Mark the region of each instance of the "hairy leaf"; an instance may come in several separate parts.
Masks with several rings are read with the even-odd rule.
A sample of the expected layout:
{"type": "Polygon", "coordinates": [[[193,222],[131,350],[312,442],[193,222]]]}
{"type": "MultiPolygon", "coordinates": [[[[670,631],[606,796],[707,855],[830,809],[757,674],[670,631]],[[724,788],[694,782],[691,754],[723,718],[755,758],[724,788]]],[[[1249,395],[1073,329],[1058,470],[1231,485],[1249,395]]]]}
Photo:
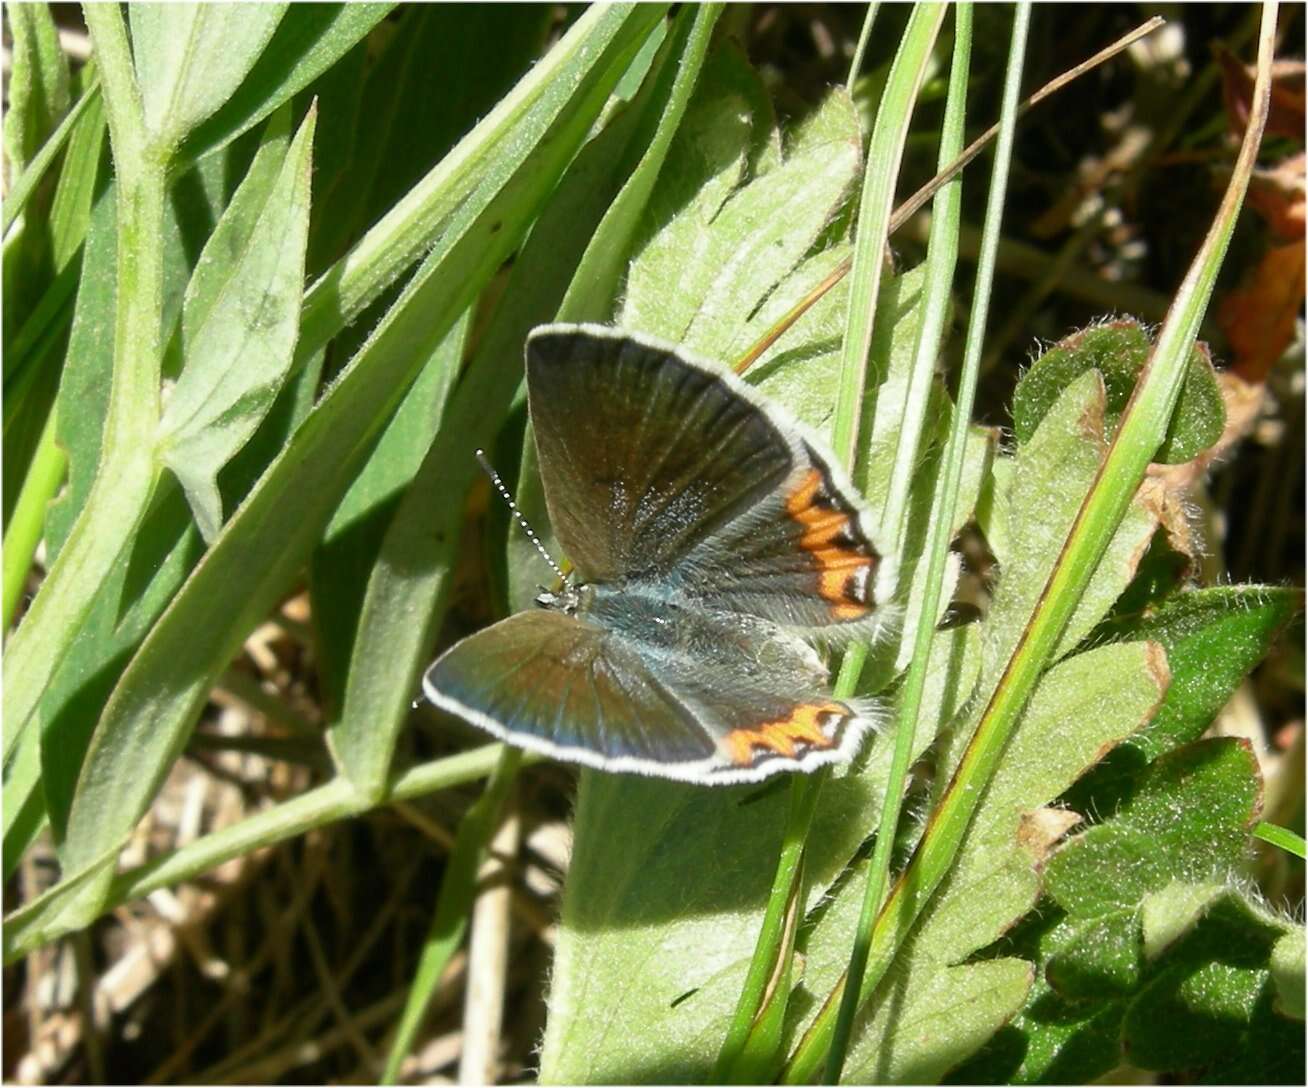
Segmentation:
{"type": "Polygon", "coordinates": [[[1244,742],[1224,739],[1200,742],[1161,757],[1143,776],[1135,793],[1112,817],[1070,841],[1048,864],[1048,901],[987,954],[1031,956],[1040,966],[1041,976],[1020,1016],[973,1062],[956,1072],[959,1081],[1005,1079],[1021,1083],[1084,1082],[1103,1075],[1123,1062],[1210,1081],[1285,1081],[1284,1070],[1303,1063],[1302,1031],[1275,1010],[1274,948],[1298,928],[1247,898],[1234,885],[1258,811],[1260,789],[1252,753],[1244,742]]]}
{"type": "Polygon", "coordinates": [[[253,435],[272,405],[290,368],[298,332],[309,216],[309,178],[315,114],[311,111],[288,148],[284,137],[289,111],[270,123],[268,138],[201,255],[184,303],[180,335],[184,369],[166,404],[159,426],[160,457],[183,485],[202,535],[211,543],[223,522],[222,502],[217,485],[218,473],[253,435]]]}
{"type": "MultiPolygon", "coordinates": [[[[1044,353],[1020,380],[1014,397],[1013,422],[1018,440],[1024,442],[1035,432],[1037,425],[1070,382],[1092,368],[1100,371],[1108,397],[1103,422],[1105,440],[1112,436],[1152,347],[1148,334],[1140,323],[1132,319],[1112,321],[1071,335],[1044,353]]],[[[1190,366],[1164,443],[1156,455],[1158,463],[1180,464],[1193,458],[1220,438],[1225,421],[1225,406],[1206,346],[1198,345],[1192,351],[1190,366]]]]}

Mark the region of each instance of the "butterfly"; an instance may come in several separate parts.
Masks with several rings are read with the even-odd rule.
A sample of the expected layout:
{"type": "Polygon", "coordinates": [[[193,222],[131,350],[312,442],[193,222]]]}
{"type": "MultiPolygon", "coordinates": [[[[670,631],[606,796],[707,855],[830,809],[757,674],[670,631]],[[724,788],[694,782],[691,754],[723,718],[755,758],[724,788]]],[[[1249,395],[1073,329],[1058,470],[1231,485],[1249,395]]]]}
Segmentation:
{"type": "Polygon", "coordinates": [[[806,771],[851,757],[878,716],[870,701],[833,698],[823,662],[805,638],[872,637],[885,618],[893,574],[873,543],[868,514],[846,475],[808,436],[732,372],[667,345],[600,326],[559,324],[534,329],[525,346],[528,402],[549,518],[574,570],[561,588],[538,595],[537,608],[516,614],[456,643],[429,667],[422,686],[431,703],[512,744],[591,767],[707,784],[753,782],[780,771],[806,771]]]}

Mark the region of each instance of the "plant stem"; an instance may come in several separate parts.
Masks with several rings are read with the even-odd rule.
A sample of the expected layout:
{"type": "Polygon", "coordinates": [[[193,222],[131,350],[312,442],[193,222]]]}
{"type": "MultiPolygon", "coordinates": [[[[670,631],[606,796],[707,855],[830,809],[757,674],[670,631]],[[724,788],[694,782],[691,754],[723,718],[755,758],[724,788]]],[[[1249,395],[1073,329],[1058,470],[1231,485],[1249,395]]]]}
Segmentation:
{"type": "Polygon", "coordinates": [[[167,154],[151,148],[145,138],[139,96],[121,12],[117,5],[87,5],[86,15],[99,63],[117,175],[118,227],[118,286],[113,374],[100,463],[86,503],[10,645],[4,661],[4,754],[7,761],[21,731],[27,726],[54,671],[74,638],[115,562],[131,540],[149,500],[157,472],[152,451],[159,410],[162,333],[163,253],[167,154]]]}
{"type": "MultiPolygon", "coordinates": [[[[852,981],[842,996],[825,1071],[826,1083],[839,1084],[853,1028],[873,923],[886,886],[918,720],[948,549],[962,471],[975,384],[977,355],[968,357],[973,368],[962,377],[932,511],[925,589],[916,621],[912,662],[901,700],[891,766],[847,975],[852,981]]],[[[943,333],[957,255],[957,236],[961,210],[961,184],[957,180],[938,191],[935,202],[926,282],[923,287],[925,312],[915,356],[909,400],[917,409],[907,409],[882,527],[896,543],[896,555],[902,550],[908,485],[917,456],[927,395],[943,333]]],[[[940,150],[942,165],[956,156],[962,144],[971,42],[971,3],[960,3],[955,10],[954,54],[940,150]]]]}
{"type": "Polygon", "coordinates": [[[3,556],[3,615],[0,628],[7,631],[23,593],[34,554],[43,534],[47,503],[57,490],[64,477],[67,457],[55,441],[57,400],[49,412],[31,464],[25,477],[4,535],[3,556]]]}

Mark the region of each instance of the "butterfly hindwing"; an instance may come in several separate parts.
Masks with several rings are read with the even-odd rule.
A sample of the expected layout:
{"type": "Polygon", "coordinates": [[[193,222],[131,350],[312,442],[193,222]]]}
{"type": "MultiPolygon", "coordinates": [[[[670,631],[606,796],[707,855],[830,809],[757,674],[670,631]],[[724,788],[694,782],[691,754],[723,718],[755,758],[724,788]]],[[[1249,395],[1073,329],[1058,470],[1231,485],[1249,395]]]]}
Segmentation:
{"type": "MultiPolygon", "coordinates": [[[[808,664],[782,656],[773,661],[777,682],[769,684],[721,669],[723,661],[740,652],[741,639],[723,639],[720,655],[687,657],[662,645],[558,612],[541,610],[517,614],[459,642],[432,665],[423,681],[430,701],[506,741],[559,758],[600,768],[715,784],[755,781],[781,770],[806,770],[850,756],[871,721],[867,713],[824,694],[808,664]],[[783,676],[802,685],[786,693],[783,676]]],[[[686,622],[695,637],[722,637],[733,620],[722,616],[716,625],[694,617],[686,622]]]]}

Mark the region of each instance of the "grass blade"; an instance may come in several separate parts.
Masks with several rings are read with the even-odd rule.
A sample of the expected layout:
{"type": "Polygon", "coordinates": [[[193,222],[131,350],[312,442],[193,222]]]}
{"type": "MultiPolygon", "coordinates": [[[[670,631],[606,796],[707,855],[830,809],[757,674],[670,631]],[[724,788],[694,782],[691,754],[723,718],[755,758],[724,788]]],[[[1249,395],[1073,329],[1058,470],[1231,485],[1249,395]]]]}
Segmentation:
{"type": "MultiPolygon", "coordinates": [[[[944,16],[944,6],[934,4],[917,4],[892,66],[869,145],[855,249],[851,302],[845,335],[832,435],[834,452],[852,469],[856,458],[858,434],[885,245],[894,198],[894,186],[912,112],[934,41],[944,16]]],[[[826,774],[797,777],[791,784],[792,799],[778,867],[748,975],[718,1059],[717,1070],[724,1080],[736,1076],[735,1067],[762,1008],[768,980],[776,976],[779,962],[791,952],[783,946],[787,905],[796,899],[795,883],[803,875],[800,855],[826,774]]],[[[867,649],[856,644],[848,648],[835,688],[835,698],[851,696],[867,649]]]]}
{"type": "MultiPolygon", "coordinates": [[[[1099,560],[1131,501],[1150,460],[1163,441],[1187,368],[1190,353],[1222,262],[1255,159],[1268,104],[1276,5],[1264,5],[1255,103],[1235,171],[1215,220],[1183,283],[1141,380],[1019,643],[992,692],[978,729],[910,864],[880,912],[872,935],[868,970],[859,999],[864,1002],[879,983],[917,914],[948,871],[984,786],[994,772],[1006,740],[1099,560]]],[[[802,1042],[787,1071],[787,1082],[803,1083],[815,1067],[832,1029],[831,1000],[802,1042]]]]}
{"type": "MultiPolygon", "coordinates": [[[[972,357],[972,372],[962,378],[931,516],[932,531],[927,551],[926,587],[916,619],[910,619],[906,627],[915,633],[912,661],[900,703],[889,781],[867,878],[861,916],[846,976],[852,980],[842,997],[825,1072],[825,1083],[840,1082],[853,1027],[872,925],[886,885],[925,684],[932,641],[962,473],[979,357],[972,357]]],[[[956,179],[937,192],[933,208],[931,237],[928,250],[925,313],[916,351],[913,373],[892,483],[881,522],[883,537],[896,542],[892,554],[901,554],[909,483],[919,456],[919,444],[935,362],[942,342],[957,255],[961,207],[961,185],[956,179]]],[[[972,31],[972,4],[964,2],[955,8],[955,45],[940,147],[940,166],[949,162],[962,146],[972,31]]]]}

